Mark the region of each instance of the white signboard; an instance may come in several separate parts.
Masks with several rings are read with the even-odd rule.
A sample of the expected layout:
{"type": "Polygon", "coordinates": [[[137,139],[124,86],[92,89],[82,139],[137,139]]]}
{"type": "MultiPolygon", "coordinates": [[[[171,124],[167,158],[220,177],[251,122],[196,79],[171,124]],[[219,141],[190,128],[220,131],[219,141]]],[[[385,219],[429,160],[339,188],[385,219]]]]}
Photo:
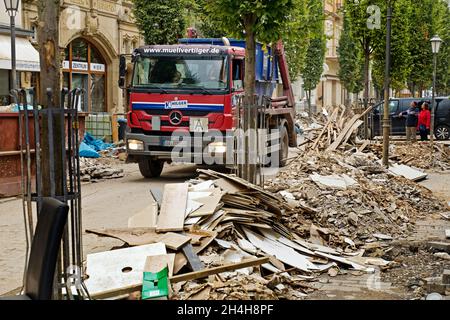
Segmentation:
{"type": "Polygon", "coordinates": [[[105,65],[103,64],[91,63],[90,66],[90,70],[92,71],[101,72],[105,72],[105,65]]]}
{"type": "Polygon", "coordinates": [[[70,67],[70,62],[66,60],[64,61],[63,62],[63,69],[69,69],[70,67]]]}
{"type": "Polygon", "coordinates": [[[73,70],[84,71],[88,71],[88,63],[86,62],[79,62],[73,61],[72,64],[72,68],[73,70]]]}

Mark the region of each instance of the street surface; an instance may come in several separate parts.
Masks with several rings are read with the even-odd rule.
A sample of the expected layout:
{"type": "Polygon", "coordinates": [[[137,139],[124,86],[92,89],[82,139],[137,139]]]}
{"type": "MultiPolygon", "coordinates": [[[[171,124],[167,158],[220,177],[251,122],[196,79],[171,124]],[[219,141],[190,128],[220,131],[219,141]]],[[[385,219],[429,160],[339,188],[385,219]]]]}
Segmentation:
{"type": "MultiPolygon", "coordinates": [[[[141,177],[137,165],[120,163],[116,166],[124,169],[125,177],[117,179],[104,180],[94,183],[88,183],[82,186],[83,230],[91,228],[115,228],[126,227],[128,219],[148,205],[150,200],[149,191],[151,187],[162,192],[163,184],[168,183],[183,182],[196,176],[195,166],[182,164],[166,166],[161,177],[157,179],[148,180],[141,177]]],[[[0,242],[2,246],[0,253],[0,296],[21,287],[26,246],[23,223],[21,199],[10,198],[0,200],[0,242]]],[[[307,298],[330,299],[387,299],[400,297],[390,283],[381,282],[377,285],[378,291],[370,290],[370,275],[363,275],[359,278],[340,276],[314,285],[322,288],[307,298]]],[[[450,173],[432,173],[422,184],[435,192],[445,201],[450,201],[450,173]]],[[[91,253],[109,250],[113,247],[124,245],[121,241],[110,238],[104,238],[84,233],[84,255],[91,253]]],[[[433,226],[437,223],[443,224],[446,228],[450,228],[450,222],[439,220],[435,220],[418,223],[421,241],[426,240],[429,232],[432,237],[433,226]]]]}

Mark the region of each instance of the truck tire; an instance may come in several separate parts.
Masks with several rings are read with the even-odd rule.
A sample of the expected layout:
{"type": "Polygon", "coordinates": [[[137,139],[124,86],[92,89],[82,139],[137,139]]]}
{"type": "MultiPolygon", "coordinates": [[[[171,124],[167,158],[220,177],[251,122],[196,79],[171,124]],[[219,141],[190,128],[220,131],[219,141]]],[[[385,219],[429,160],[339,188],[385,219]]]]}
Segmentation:
{"type": "Polygon", "coordinates": [[[450,127],[446,125],[439,125],[434,129],[436,139],[441,140],[448,140],[450,137],[450,127]]]}
{"type": "Polygon", "coordinates": [[[148,178],[155,178],[160,176],[163,169],[164,163],[164,161],[148,159],[140,159],[138,163],[140,172],[143,177],[148,178]]]}
{"type": "Polygon", "coordinates": [[[280,167],[282,167],[286,166],[288,156],[289,148],[289,139],[288,132],[286,126],[285,127],[284,125],[279,128],[280,132],[280,144],[279,157],[279,161],[280,167]]]}

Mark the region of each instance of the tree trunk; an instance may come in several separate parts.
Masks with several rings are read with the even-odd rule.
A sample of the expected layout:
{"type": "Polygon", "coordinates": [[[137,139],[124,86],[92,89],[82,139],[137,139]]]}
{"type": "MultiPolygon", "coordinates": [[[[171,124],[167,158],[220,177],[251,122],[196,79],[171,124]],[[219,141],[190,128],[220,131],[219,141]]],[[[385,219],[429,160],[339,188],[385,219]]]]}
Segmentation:
{"type": "MultiPolygon", "coordinates": [[[[367,42],[366,44],[365,42],[364,56],[365,54],[364,69],[364,95],[363,99],[364,109],[367,109],[369,100],[369,78],[370,56],[370,47],[367,42]]],[[[367,139],[368,137],[368,119],[367,115],[365,115],[363,121],[364,119],[364,138],[367,139]]]]}
{"type": "Polygon", "coordinates": [[[244,106],[245,113],[244,116],[244,130],[251,129],[245,133],[245,144],[244,148],[246,154],[245,159],[245,163],[243,173],[243,178],[250,182],[255,183],[256,169],[256,163],[253,162],[256,160],[256,141],[252,141],[250,135],[256,132],[255,131],[257,126],[257,119],[256,108],[249,108],[254,105],[255,85],[255,78],[256,42],[254,30],[254,26],[257,18],[251,14],[244,17],[245,39],[246,43],[245,58],[245,70],[244,85],[245,89],[244,106]]]}
{"type": "MultiPolygon", "coordinates": [[[[60,108],[60,71],[61,67],[60,56],[60,52],[58,43],[59,35],[59,18],[60,10],[59,1],[49,0],[38,0],[38,20],[39,18],[37,33],[40,58],[40,99],[39,103],[45,108],[60,108]],[[53,93],[49,102],[46,88],[50,88],[53,93]]],[[[60,117],[55,117],[53,123],[53,154],[50,154],[48,135],[48,119],[43,117],[41,138],[42,146],[42,191],[44,196],[52,196],[51,188],[51,184],[54,183],[54,192],[57,196],[62,194],[62,169],[63,167],[61,159],[62,152],[61,143],[61,131],[63,128],[60,117]],[[54,170],[50,169],[50,159],[54,164],[54,170]],[[50,174],[52,170],[53,181],[50,180],[50,174]]]]}

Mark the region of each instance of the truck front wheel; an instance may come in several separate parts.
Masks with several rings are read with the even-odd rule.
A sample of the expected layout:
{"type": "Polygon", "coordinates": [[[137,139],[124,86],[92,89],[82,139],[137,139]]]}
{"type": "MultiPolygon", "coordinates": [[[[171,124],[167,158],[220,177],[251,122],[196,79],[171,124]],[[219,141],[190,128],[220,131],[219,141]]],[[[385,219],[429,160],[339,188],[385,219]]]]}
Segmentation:
{"type": "Polygon", "coordinates": [[[138,163],[140,172],[145,178],[155,178],[160,176],[163,169],[164,163],[165,162],[160,160],[144,159],[140,159],[138,163]]]}

